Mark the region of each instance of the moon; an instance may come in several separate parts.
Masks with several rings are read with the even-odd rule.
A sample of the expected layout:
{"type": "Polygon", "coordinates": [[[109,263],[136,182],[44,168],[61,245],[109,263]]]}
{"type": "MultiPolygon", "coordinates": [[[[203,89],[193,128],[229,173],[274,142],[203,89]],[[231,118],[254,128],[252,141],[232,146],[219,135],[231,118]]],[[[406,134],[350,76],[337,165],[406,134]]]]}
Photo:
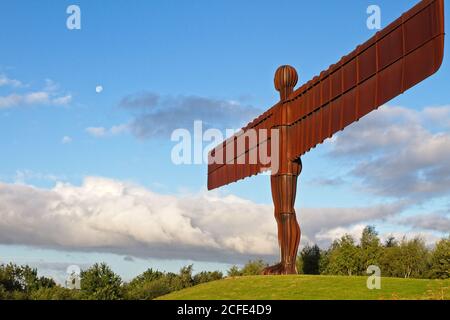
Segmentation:
{"type": "Polygon", "coordinates": [[[101,93],[103,91],[103,87],[101,85],[97,85],[95,89],[96,93],[101,93]]]}

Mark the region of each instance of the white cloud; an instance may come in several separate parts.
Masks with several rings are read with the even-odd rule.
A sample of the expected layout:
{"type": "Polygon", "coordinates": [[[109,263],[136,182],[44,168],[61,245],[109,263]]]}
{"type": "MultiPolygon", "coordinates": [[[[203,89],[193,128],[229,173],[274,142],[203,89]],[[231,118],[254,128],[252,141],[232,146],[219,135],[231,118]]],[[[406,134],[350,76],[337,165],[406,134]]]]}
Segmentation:
{"type": "Polygon", "coordinates": [[[374,194],[386,197],[401,198],[407,198],[414,202],[427,201],[437,197],[446,196],[450,190],[450,131],[443,127],[442,121],[449,121],[443,116],[450,114],[450,106],[427,108],[418,111],[400,107],[383,106],[381,109],[369,115],[337,136],[331,147],[330,155],[335,159],[339,157],[344,160],[351,166],[350,175],[359,179],[366,190],[374,194]]]}
{"type": "Polygon", "coordinates": [[[259,206],[232,196],[221,198],[212,194],[204,194],[188,197],[179,197],[156,194],[142,187],[113,180],[90,177],[79,187],[60,183],[52,190],[39,189],[29,186],[0,184],[0,242],[43,246],[69,249],[114,251],[133,254],[175,258],[180,256],[207,259],[211,256],[219,260],[221,255],[252,254],[271,254],[275,251],[276,239],[272,218],[268,207],[259,206]],[[260,221],[258,228],[250,227],[255,221],[260,221]],[[242,217],[242,209],[245,209],[246,215],[242,217]]]}
{"type": "Polygon", "coordinates": [[[4,96],[0,96],[0,109],[3,108],[7,108],[17,106],[23,99],[23,97],[17,94],[9,94],[11,95],[4,96]]]}
{"type": "Polygon", "coordinates": [[[17,87],[21,87],[23,85],[21,81],[14,79],[9,78],[4,74],[0,74],[0,87],[5,86],[17,87]]]}
{"type": "Polygon", "coordinates": [[[318,240],[324,240],[330,242],[335,241],[333,240],[339,239],[343,236],[347,234],[351,236],[357,241],[360,237],[362,233],[362,232],[366,226],[365,224],[358,224],[348,227],[339,227],[324,231],[320,232],[316,236],[318,240]]]}
{"type": "Polygon", "coordinates": [[[424,120],[428,120],[435,124],[440,125],[445,128],[450,128],[450,106],[436,106],[432,107],[428,107],[423,110],[424,120]]]}
{"type": "Polygon", "coordinates": [[[102,137],[106,135],[106,131],[108,131],[103,127],[88,127],[87,129],[86,127],[86,132],[95,137],[102,137]]]}
{"type": "Polygon", "coordinates": [[[34,92],[28,93],[23,96],[22,103],[24,103],[28,105],[37,104],[43,104],[48,103],[50,102],[49,93],[47,92],[41,91],[39,92],[34,92]]]}
{"type": "MultiPolygon", "coordinates": [[[[35,91],[23,92],[11,92],[8,94],[0,97],[0,109],[24,106],[39,105],[44,105],[65,106],[71,103],[73,97],[69,94],[63,95],[57,91],[60,86],[51,80],[47,79],[44,89],[35,91]]],[[[15,88],[22,87],[21,82],[17,80],[12,80],[3,75],[0,75],[0,86],[5,85],[15,88]]]]}
{"type": "Polygon", "coordinates": [[[120,135],[121,134],[128,131],[129,127],[128,124],[122,124],[120,125],[112,126],[111,128],[99,127],[89,127],[85,129],[87,133],[94,137],[99,138],[110,136],[120,135]]]}
{"type": "Polygon", "coordinates": [[[127,124],[122,124],[120,125],[112,126],[109,131],[112,135],[117,135],[125,132],[129,129],[129,125],[127,124]]]}
{"type": "Polygon", "coordinates": [[[47,92],[55,92],[59,90],[60,89],[60,85],[51,79],[46,79],[45,82],[45,86],[44,90],[47,92]]]}
{"type": "MultiPolygon", "coordinates": [[[[420,238],[424,241],[427,246],[431,247],[438,241],[442,238],[434,233],[429,231],[420,231],[410,230],[405,232],[386,232],[379,235],[380,241],[383,243],[387,241],[390,237],[394,237],[398,241],[402,240],[403,238],[408,239],[420,238]]],[[[339,227],[322,232],[317,235],[317,239],[322,240],[329,242],[339,239],[345,235],[350,235],[355,241],[355,243],[359,243],[363,229],[366,227],[366,224],[358,224],[347,227],[339,227]]]]}
{"type": "Polygon", "coordinates": [[[52,104],[59,106],[64,106],[70,104],[72,100],[72,95],[68,94],[70,95],[67,95],[55,98],[52,100],[52,104]]]}
{"type": "Polygon", "coordinates": [[[415,228],[428,230],[446,232],[450,232],[450,213],[441,212],[441,213],[436,212],[429,214],[424,214],[403,218],[398,222],[410,225],[415,228]]]}
{"type": "Polygon", "coordinates": [[[384,233],[380,235],[381,242],[385,242],[388,238],[392,236],[398,241],[402,240],[404,238],[407,240],[418,238],[422,239],[425,243],[425,245],[429,247],[433,247],[436,243],[437,242],[442,239],[442,236],[440,236],[433,232],[429,231],[418,231],[410,230],[412,231],[402,232],[398,232],[384,233]]]}
{"type": "MultiPolygon", "coordinates": [[[[276,228],[272,206],[259,204],[231,195],[225,196],[212,192],[176,196],[159,194],[141,186],[115,180],[89,176],[81,186],[59,183],[51,190],[37,188],[22,184],[0,184],[0,244],[20,244],[56,248],[64,250],[85,250],[117,253],[148,257],[230,262],[243,261],[253,257],[274,257],[278,254],[276,228]]],[[[394,204],[368,208],[298,208],[298,215],[302,230],[302,243],[317,242],[321,245],[327,245],[338,229],[373,221],[379,221],[395,215],[402,210],[401,205],[394,204]]]]}
{"type": "Polygon", "coordinates": [[[72,142],[73,140],[72,138],[68,136],[64,136],[61,140],[61,143],[64,144],[68,144],[72,142]]]}

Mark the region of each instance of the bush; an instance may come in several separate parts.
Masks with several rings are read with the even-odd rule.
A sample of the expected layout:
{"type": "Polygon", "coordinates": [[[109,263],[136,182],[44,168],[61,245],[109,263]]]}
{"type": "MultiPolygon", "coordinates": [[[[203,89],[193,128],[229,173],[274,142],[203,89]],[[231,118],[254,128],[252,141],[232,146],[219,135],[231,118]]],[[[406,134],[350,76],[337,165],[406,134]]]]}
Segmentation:
{"type": "Polygon", "coordinates": [[[169,293],[173,291],[172,288],[170,279],[166,277],[161,277],[156,279],[150,280],[145,280],[139,283],[139,285],[135,284],[131,286],[127,286],[125,290],[126,292],[126,299],[133,300],[149,300],[169,293]]]}
{"type": "Polygon", "coordinates": [[[238,266],[234,265],[227,271],[227,275],[230,277],[233,277],[242,276],[242,273],[238,266]]]}
{"type": "Polygon", "coordinates": [[[197,274],[193,277],[193,281],[194,285],[197,285],[203,283],[207,283],[207,282],[219,280],[223,278],[223,274],[219,271],[209,272],[204,271],[197,274]]]}
{"type": "Polygon", "coordinates": [[[244,276],[259,275],[262,273],[263,269],[267,267],[269,265],[268,264],[261,260],[257,260],[253,261],[249,261],[247,264],[245,264],[241,271],[242,275],[244,276]]]}
{"type": "Polygon", "coordinates": [[[211,272],[201,272],[194,276],[192,275],[193,271],[193,265],[182,267],[178,274],[172,273],[165,273],[151,269],[149,269],[142,274],[133,279],[132,281],[124,286],[125,296],[126,299],[137,300],[143,300],[152,299],[168,293],[190,287],[198,284],[220,279],[224,278],[223,277],[222,273],[217,271],[211,272]]]}
{"type": "Polygon", "coordinates": [[[121,278],[111,270],[109,266],[104,263],[100,264],[95,264],[87,270],[81,272],[81,290],[83,298],[98,300],[117,300],[123,298],[122,283],[121,278]]]}
{"type": "Polygon", "coordinates": [[[340,240],[334,241],[328,253],[328,261],[327,266],[324,272],[327,274],[340,275],[349,275],[347,276],[357,275],[360,268],[360,253],[357,246],[355,245],[354,240],[350,235],[344,235],[340,240]]]}
{"type": "Polygon", "coordinates": [[[18,266],[14,264],[10,264],[6,265],[0,265],[0,299],[28,299],[33,292],[42,288],[51,288],[57,285],[52,279],[44,277],[38,277],[37,273],[37,269],[30,268],[29,266],[18,266]]]}
{"type": "Polygon", "coordinates": [[[432,278],[446,279],[450,279],[450,236],[449,238],[440,240],[436,245],[434,249],[431,254],[431,268],[429,276],[432,278]]]}
{"type": "Polygon", "coordinates": [[[78,290],[72,290],[58,286],[53,286],[55,287],[47,288],[44,287],[32,292],[30,295],[30,300],[79,300],[81,297],[81,292],[78,290]]]}
{"type": "Polygon", "coordinates": [[[300,254],[301,267],[301,271],[297,266],[299,273],[315,275],[320,273],[320,261],[321,253],[320,248],[316,245],[312,246],[308,246],[304,247],[300,254]]]}

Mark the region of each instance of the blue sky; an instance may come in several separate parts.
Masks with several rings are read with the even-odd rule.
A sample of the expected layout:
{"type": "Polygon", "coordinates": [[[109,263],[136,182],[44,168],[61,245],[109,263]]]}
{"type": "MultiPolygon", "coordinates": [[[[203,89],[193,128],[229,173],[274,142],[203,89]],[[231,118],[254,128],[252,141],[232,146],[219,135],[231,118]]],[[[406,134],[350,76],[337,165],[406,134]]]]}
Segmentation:
{"type": "MultiPolygon", "coordinates": [[[[77,199],[89,202],[88,188],[83,188],[86,177],[101,177],[108,180],[93,181],[91,189],[128,184],[135,195],[148,190],[169,202],[164,196],[172,195],[185,211],[206,196],[206,165],[175,166],[170,157],[173,144],[167,134],[143,136],[127,127],[143,118],[146,110],[124,107],[123,100],[155,95],[165,102],[156,107],[174,110],[173,119],[158,125],[169,128],[177,123],[177,111],[190,103],[189,97],[196,97],[216,109],[224,105],[237,106],[235,128],[247,121],[246,112],[267,109],[279,99],[273,85],[273,75],[278,65],[291,64],[297,68],[302,84],[374,34],[366,25],[366,8],[372,4],[380,5],[383,27],[414,5],[417,1],[255,1],[19,1],[4,2],[0,6],[0,76],[9,81],[0,87],[0,97],[21,97],[17,103],[0,109],[0,144],[2,151],[0,174],[3,192],[21,185],[49,193],[48,197],[82,193],[77,199]],[[81,30],[68,30],[66,7],[76,3],[81,9],[81,30]],[[101,128],[101,134],[94,135],[88,128],[101,128]],[[104,89],[99,93],[94,89],[99,85],[104,89]],[[33,99],[29,93],[42,93],[33,99]],[[57,182],[62,186],[54,192],[57,182]]],[[[364,177],[357,173],[358,167],[373,159],[391,159],[397,155],[386,145],[362,158],[340,153],[337,144],[328,142],[303,158],[304,171],[301,177],[297,202],[300,218],[304,207],[315,212],[354,209],[396,211],[391,215],[375,214],[336,223],[327,230],[317,227],[315,235],[304,229],[305,238],[319,243],[340,232],[356,232],[361,225],[374,222],[381,234],[423,232],[430,239],[445,235],[447,231],[425,224],[423,215],[430,214],[448,226],[449,199],[446,195],[447,185],[443,175],[436,181],[426,173],[439,164],[420,161],[411,169],[418,172],[417,181],[425,171],[426,182],[437,187],[426,193],[416,189],[408,193],[409,177],[398,177],[398,184],[405,192],[392,195],[383,193],[383,185],[393,182],[374,175],[364,177]]],[[[41,237],[47,231],[39,229],[39,221],[30,233],[14,224],[13,218],[8,226],[5,221],[0,230],[19,228],[18,236],[0,236],[0,261],[38,264],[47,261],[63,264],[87,264],[100,260],[110,262],[126,279],[151,266],[173,271],[190,261],[174,254],[162,257],[154,250],[166,250],[164,246],[149,251],[137,250],[134,258],[123,261],[128,246],[115,243],[97,248],[92,244],[63,243],[41,237]]],[[[443,67],[437,74],[391,102],[384,113],[359,125],[360,129],[369,128],[371,123],[384,123],[379,130],[392,130],[398,127],[414,132],[446,146],[436,135],[447,135],[450,128],[439,115],[446,115],[450,104],[448,53],[446,49],[443,67]]],[[[224,188],[213,195],[231,201],[257,203],[270,212],[271,199],[268,176],[259,176],[224,188]]],[[[267,248],[254,251],[236,244],[234,248],[239,257],[220,259],[217,252],[206,258],[199,253],[194,260],[198,268],[225,269],[232,263],[270,252],[267,248]]],[[[27,219],[35,213],[15,208],[19,195],[0,209],[27,219]]],[[[404,139],[394,145],[406,153],[416,144],[410,139],[404,139]]],[[[202,234],[213,233],[198,212],[209,213],[195,208],[196,219],[204,222],[202,234]]],[[[352,146],[352,132],[337,139],[352,146]]],[[[23,197],[35,191],[13,189],[23,197]]],[[[225,125],[219,111],[216,126],[225,125]]],[[[429,161],[442,161],[446,157],[438,156],[429,161]]],[[[103,203],[95,202],[101,210],[106,210],[103,203]]],[[[147,245],[153,245],[152,239],[145,239],[147,245]]],[[[133,208],[128,219],[134,220],[133,208]]],[[[201,112],[193,115],[202,120],[201,112]]],[[[49,274],[59,272],[50,268],[49,274]]]]}

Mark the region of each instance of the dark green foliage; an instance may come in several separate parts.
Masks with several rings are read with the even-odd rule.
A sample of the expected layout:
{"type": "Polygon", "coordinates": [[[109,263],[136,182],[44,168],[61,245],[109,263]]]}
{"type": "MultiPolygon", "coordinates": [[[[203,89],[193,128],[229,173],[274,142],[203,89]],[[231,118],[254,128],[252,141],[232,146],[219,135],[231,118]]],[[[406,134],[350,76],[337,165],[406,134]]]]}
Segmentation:
{"type": "Polygon", "coordinates": [[[334,241],[328,253],[328,263],[326,268],[324,272],[325,274],[342,275],[349,275],[347,276],[357,275],[360,269],[361,269],[360,264],[361,256],[360,251],[356,245],[354,239],[349,235],[344,235],[340,240],[334,241]]]}
{"type": "Polygon", "coordinates": [[[148,279],[138,282],[134,282],[134,280],[129,284],[124,287],[125,294],[125,298],[129,300],[149,300],[168,293],[172,292],[171,277],[165,275],[152,279],[153,280],[148,279]]]}
{"type": "Polygon", "coordinates": [[[250,261],[246,264],[244,266],[241,271],[241,272],[243,276],[260,275],[264,268],[265,268],[269,265],[268,264],[261,260],[256,260],[254,261],[250,261]]]}
{"type": "Polygon", "coordinates": [[[95,264],[88,269],[81,272],[81,292],[86,299],[103,300],[115,300],[123,298],[122,283],[121,278],[112,271],[109,266],[104,263],[100,264],[95,264]]]}
{"type": "Polygon", "coordinates": [[[233,277],[242,276],[242,273],[238,266],[234,265],[227,271],[227,275],[230,277],[233,277]]]}
{"type": "Polygon", "coordinates": [[[399,251],[397,257],[398,262],[397,267],[401,277],[408,278],[422,278],[426,276],[428,264],[429,257],[429,253],[427,249],[423,240],[419,238],[416,238],[411,240],[402,239],[399,246],[399,251]]]}
{"type": "Polygon", "coordinates": [[[382,253],[382,248],[378,234],[373,226],[368,226],[363,230],[360,242],[360,248],[359,246],[360,254],[360,268],[359,272],[364,273],[370,265],[375,265],[379,266],[380,262],[380,258],[382,253]]]}
{"type": "Polygon", "coordinates": [[[81,292],[78,290],[72,290],[59,286],[55,286],[51,288],[47,288],[43,287],[35,291],[31,292],[30,297],[31,300],[78,300],[83,298],[81,292]]]}
{"type": "Polygon", "coordinates": [[[312,246],[308,246],[304,247],[300,254],[300,257],[301,265],[297,265],[298,269],[299,273],[300,271],[299,267],[301,267],[302,273],[303,274],[320,274],[320,261],[321,253],[320,248],[316,245],[312,246]]]}
{"type": "Polygon", "coordinates": [[[394,238],[396,237],[390,236],[386,241],[384,246],[387,248],[394,247],[398,245],[398,243],[396,239],[394,238]]]}
{"type": "MultiPolygon", "coordinates": [[[[380,267],[382,276],[387,277],[418,278],[425,278],[430,274],[429,270],[433,265],[437,265],[440,259],[430,260],[430,253],[422,239],[416,238],[409,240],[403,238],[399,243],[394,237],[390,237],[383,246],[380,242],[378,235],[374,227],[368,226],[363,230],[359,245],[357,245],[351,236],[347,235],[343,236],[340,240],[333,242],[332,246],[328,250],[321,253],[319,268],[322,274],[339,275],[366,275],[366,270],[371,264],[380,267]]],[[[444,248],[436,252],[445,252],[444,248]]],[[[443,270],[447,268],[444,263],[443,270]]]]}
{"type": "Polygon", "coordinates": [[[223,278],[223,276],[222,272],[216,271],[210,272],[206,272],[204,271],[197,274],[193,277],[194,285],[198,285],[199,284],[208,282],[213,281],[219,280],[223,278]]]}
{"type": "Polygon", "coordinates": [[[435,247],[431,254],[431,259],[430,278],[450,279],[450,235],[447,239],[443,239],[438,242],[435,247]]]}
{"type": "Polygon", "coordinates": [[[221,279],[223,278],[222,273],[217,271],[211,272],[201,272],[193,276],[193,265],[189,265],[181,268],[179,274],[156,271],[149,269],[124,286],[125,296],[126,299],[137,300],[146,300],[155,298],[168,293],[190,287],[198,284],[221,279]]]}
{"type": "Polygon", "coordinates": [[[56,286],[56,284],[52,279],[44,277],[38,277],[37,273],[37,269],[34,269],[28,266],[20,266],[13,264],[6,265],[0,265],[0,299],[29,299],[32,293],[40,289],[50,289],[56,286]]]}
{"type": "Polygon", "coordinates": [[[187,266],[184,267],[180,269],[178,280],[179,282],[177,289],[181,289],[189,287],[193,285],[194,283],[194,281],[192,277],[193,267],[192,263],[191,265],[187,266]]]}
{"type": "Polygon", "coordinates": [[[240,270],[238,266],[234,265],[226,272],[229,277],[246,276],[259,275],[262,273],[263,269],[267,267],[268,265],[267,263],[262,260],[253,260],[255,261],[249,260],[240,270]]]}

